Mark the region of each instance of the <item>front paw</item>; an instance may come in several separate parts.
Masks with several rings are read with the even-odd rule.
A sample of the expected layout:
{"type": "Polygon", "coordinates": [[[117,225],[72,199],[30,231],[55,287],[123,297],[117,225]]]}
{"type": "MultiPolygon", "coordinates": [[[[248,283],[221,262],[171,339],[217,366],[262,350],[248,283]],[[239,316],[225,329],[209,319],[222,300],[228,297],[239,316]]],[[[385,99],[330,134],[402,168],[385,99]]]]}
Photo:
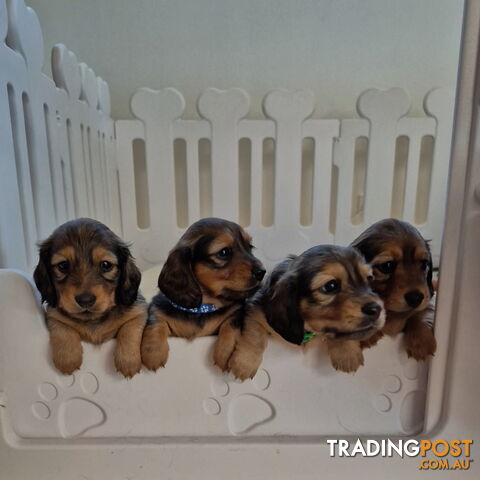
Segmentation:
{"type": "Polygon", "coordinates": [[[83,359],[83,354],[82,349],[80,344],[78,347],[75,347],[70,350],[53,351],[52,359],[55,366],[61,373],[66,375],[70,375],[81,367],[83,359]]]}
{"type": "Polygon", "coordinates": [[[140,354],[139,352],[135,352],[125,349],[118,345],[114,353],[114,360],[115,366],[117,371],[127,378],[132,378],[136,374],[140,372],[142,364],[140,354]]]}
{"type": "Polygon", "coordinates": [[[160,367],[164,367],[167,362],[168,358],[169,351],[169,347],[168,342],[161,346],[157,343],[151,342],[143,342],[141,349],[141,358],[143,363],[146,368],[152,371],[157,371],[160,367]]]}
{"type": "Polygon", "coordinates": [[[253,378],[261,364],[263,355],[261,354],[250,352],[245,352],[237,349],[232,355],[228,364],[228,370],[236,379],[243,381],[249,378],[253,378]]]}
{"type": "Polygon", "coordinates": [[[215,345],[213,356],[214,365],[218,366],[223,372],[227,372],[229,368],[229,362],[235,349],[235,344],[230,345],[224,342],[217,341],[215,345]]]}
{"type": "Polygon", "coordinates": [[[385,335],[382,331],[377,332],[367,339],[360,342],[360,345],[362,349],[370,348],[376,345],[380,339],[385,335]]]}
{"type": "Polygon", "coordinates": [[[437,347],[437,343],[434,336],[432,331],[430,330],[422,335],[409,335],[407,332],[404,337],[405,346],[408,357],[413,358],[417,361],[422,361],[426,360],[430,356],[434,356],[437,347]]]}
{"type": "Polygon", "coordinates": [[[364,365],[364,358],[361,349],[355,349],[350,351],[340,350],[332,350],[329,352],[332,365],[335,369],[343,372],[348,373],[356,372],[360,367],[364,365]]]}

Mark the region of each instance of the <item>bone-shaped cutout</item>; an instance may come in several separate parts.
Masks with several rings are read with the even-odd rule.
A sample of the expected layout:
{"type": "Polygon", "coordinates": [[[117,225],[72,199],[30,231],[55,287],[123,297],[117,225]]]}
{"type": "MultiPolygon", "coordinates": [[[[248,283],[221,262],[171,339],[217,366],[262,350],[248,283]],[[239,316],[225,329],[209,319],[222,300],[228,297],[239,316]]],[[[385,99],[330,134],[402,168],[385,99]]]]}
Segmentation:
{"type": "Polygon", "coordinates": [[[96,76],[93,70],[84,63],[80,63],[79,65],[81,80],[81,99],[86,100],[91,107],[96,108],[98,103],[97,80],[96,76]]]}
{"type": "Polygon", "coordinates": [[[131,98],[130,105],[131,110],[135,117],[142,120],[155,119],[162,118],[168,121],[172,121],[181,117],[185,109],[185,100],[181,93],[175,89],[169,87],[158,91],[147,88],[138,89],[131,98]]]}
{"type": "Polygon", "coordinates": [[[443,87],[433,89],[428,92],[424,100],[424,109],[427,114],[439,120],[444,119],[446,115],[450,115],[452,112],[455,99],[453,89],[443,87]]]}
{"type": "Polygon", "coordinates": [[[23,0],[10,0],[8,11],[9,12],[8,19],[9,21],[7,39],[8,43],[24,57],[29,70],[40,72],[43,66],[44,58],[43,37],[40,24],[37,16],[33,9],[26,6],[23,0]]]}
{"type": "Polygon", "coordinates": [[[7,34],[8,22],[8,14],[7,12],[5,0],[0,0],[0,42],[3,42],[5,39],[7,34]]]}
{"type": "Polygon", "coordinates": [[[275,120],[292,120],[300,122],[311,116],[314,110],[315,102],[313,91],[307,90],[303,90],[289,91],[285,89],[277,89],[268,93],[264,99],[263,106],[265,115],[275,120]]]}
{"type": "Polygon", "coordinates": [[[371,120],[378,118],[382,119],[386,117],[398,119],[402,117],[408,113],[410,106],[410,100],[407,94],[403,89],[397,87],[387,90],[371,89],[367,90],[360,95],[357,104],[357,108],[358,112],[361,116],[371,120]]]}
{"type": "Polygon", "coordinates": [[[110,115],[111,104],[110,99],[110,93],[109,88],[107,82],[100,77],[97,78],[98,101],[99,107],[105,115],[110,115]]]}
{"type": "Polygon", "coordinates": [[[200,115],[204,118],[213,122],[238,121],[247,115],[250,107],[250,99],[248,94],[243,90],[239,88],[234,88],[226,90],[221,90],[214,88],[207,88],[200,96],[197,103],[197,108],[200,115]]]}
{"type": "Polygon", "coordinates": [[[77,58],[74,53],[70,51],[62,44],[56,44],[52,50],[52,73],[56,86],[67,91],[71,99],[76,100],[79,98],[81,90],[81,80],[79,67],[77,58]]]}

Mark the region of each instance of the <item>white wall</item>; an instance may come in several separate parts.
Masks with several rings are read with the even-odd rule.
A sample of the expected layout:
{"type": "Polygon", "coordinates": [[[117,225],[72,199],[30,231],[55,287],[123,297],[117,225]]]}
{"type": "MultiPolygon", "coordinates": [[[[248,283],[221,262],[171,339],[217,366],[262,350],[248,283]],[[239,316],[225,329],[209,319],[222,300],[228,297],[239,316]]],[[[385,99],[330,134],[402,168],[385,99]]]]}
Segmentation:
{"type": "MultiPolygon", "coordinates": [[[[63,42],[110,84],[114,118],[130,118],[128,100],[137,87],[146,86],[153,88],[175,86],[185,95],[187,102],[187,118],[196,116],[195,101],[201,91],[208,86],[223,88],[238,86],[244,88],[252,94],[251,117],[261,116],[261,99],[268,90],[277,87],[313,89],[317,99],[316,117],[349,117],[355,113],[355,103],[359,94],[368,87],[402,86],[411,94],[414,114],[420,114],[423,95],[434,86],[455,86],[463,4],[461,0],[232,0],[26,0],[37,12],[43,28],[46,52],[56,43],[63,42]]],[[[47,57],[45,70],[49,70],[47,57]]]]}

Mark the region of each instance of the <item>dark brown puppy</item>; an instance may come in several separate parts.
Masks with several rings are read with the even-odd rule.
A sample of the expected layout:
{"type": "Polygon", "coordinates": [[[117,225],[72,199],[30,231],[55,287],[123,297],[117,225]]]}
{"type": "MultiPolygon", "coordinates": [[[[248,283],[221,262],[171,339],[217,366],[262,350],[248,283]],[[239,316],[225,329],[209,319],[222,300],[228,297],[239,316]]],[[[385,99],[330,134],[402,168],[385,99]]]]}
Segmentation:
{"type": "Polygon", "coordinates": [[[431,325],[433,307],[429,305],[434,292],[432,280],[432,260],[428,244],[417,230],[408,223],[394,219],[385,219],[374,224],[359,236],[351,245],[359,250],[372,265],[374,276],[373,288],[383,299],[387,313],[385,327],[376,336],[364,343],[364,347],[372,346],[385,334],[394,336],[403,331],[405,332],[404,340],[407,354],[417,360],[424,360],[436,352],[436,344],[431,325]]]}
{"type": "Polygon", "coordinates": [[[167,362],[169,348],[167,339],[169,335],[192,340],[197,337],[218,334],[214,352],[214,361],[223,370],[228,360],[224,352],[230,352],[240,331],[245,300],[257,291],[265,274],[263,266],[259,260],[253,256],[250,236],[236,223],[216,218],[207,218],[199,221],[190,226],[170,253],[158,279],[159,293],[153,298],[149,308],[149,320],[143,336],[142,347],[142,359],[145,366],[152,370],[156,370],[167,362]]]}
{"type": "Polygon", "coordinates": [[[46,304],[46,315],[54,364],[63,374],[70,374],[81,366],[83,353],[81,341],[99,344],[114,337],[118,338],[114,358],[116,369],[126,377],[134,376],[141,368],[140,344],[147,317],[147,304],[138,292],[141,275],[132,258],[127,245],[102,223],[91,219],[83,218],[62,224],[40,246],[40,259],[34,273],[34,280],[46,304]]]}
{"type": "Polygon", "coordinates": [[[381,299],[371,289],[369,282],[373,279],[371,269],[355,249],[326,245],[311,248],[299,256],[291,256],[275,268],[260,290],[249,303],[246,314],[242,334],[237,340],[226,369],[241,380],[254,376],[261,363],[268,336],[276,333],[292,344],[301,345],[304,341],[305,332],[310,332],[323,337],[327,344],[332,364],[336,369],[348,372],[356,371],[364,362],[359,340],[368,338],[383,327],[385,317],[381,299]]]}

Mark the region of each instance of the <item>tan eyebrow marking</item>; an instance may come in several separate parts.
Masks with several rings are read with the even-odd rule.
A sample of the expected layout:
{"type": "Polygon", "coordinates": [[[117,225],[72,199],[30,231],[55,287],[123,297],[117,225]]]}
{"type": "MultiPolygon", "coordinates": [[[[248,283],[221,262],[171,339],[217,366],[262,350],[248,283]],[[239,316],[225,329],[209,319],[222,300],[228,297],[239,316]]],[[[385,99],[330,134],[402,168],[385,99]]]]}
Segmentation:
{"type": "Polygon", "coordinates": [[[416,248],[414,258],[419,261],[424,260],[428,260],[429,256],[428,251],[424,248],[416,248]]]}
{"type": "Polygon", "coordinates": [[[403,257],[403,251],[398,245],[394,244],[387,244],[383,246],[381,253],[374,258],[371,263],[381,263],[393,260],[397,262],[402,261],[403,257]]]}
{"type": "Polygon", "coordinates": [[[112,252],[102,247],[95,247],[92,253],[92,257],[94,264],[100,263],[102,261],[108,261],[116,265],[118,262],[116,255],[112,252]]]}
{"type": "Polygon", "coordinates": [[[211,255],[215,254],[220,250],[223,248],[228,247],[232,247],[234,243],[234,240],[230,235],[226,234],[221,234],[210,244],[208,250],[208,254],[211,255]]]}
{"type": "Polygon", "coordinates": [[[331,263],[326,265],[318,274],[316,274],[311,283],[311,289],[316,290],[320,288],[327,282],[333,279],[337,279],[344,283],[347,279],[347,274],[344,268],[341,264],[337,263],[331,263]]]}
{"type": "Polygon", "coordinates": [[[55,265],[63,261],[68,261],[73,262],[75,259],[75,251],[73,247],[72,246],[68,246],[59,250],[52,255],[51,261],[51,265],[55,265]]]}

